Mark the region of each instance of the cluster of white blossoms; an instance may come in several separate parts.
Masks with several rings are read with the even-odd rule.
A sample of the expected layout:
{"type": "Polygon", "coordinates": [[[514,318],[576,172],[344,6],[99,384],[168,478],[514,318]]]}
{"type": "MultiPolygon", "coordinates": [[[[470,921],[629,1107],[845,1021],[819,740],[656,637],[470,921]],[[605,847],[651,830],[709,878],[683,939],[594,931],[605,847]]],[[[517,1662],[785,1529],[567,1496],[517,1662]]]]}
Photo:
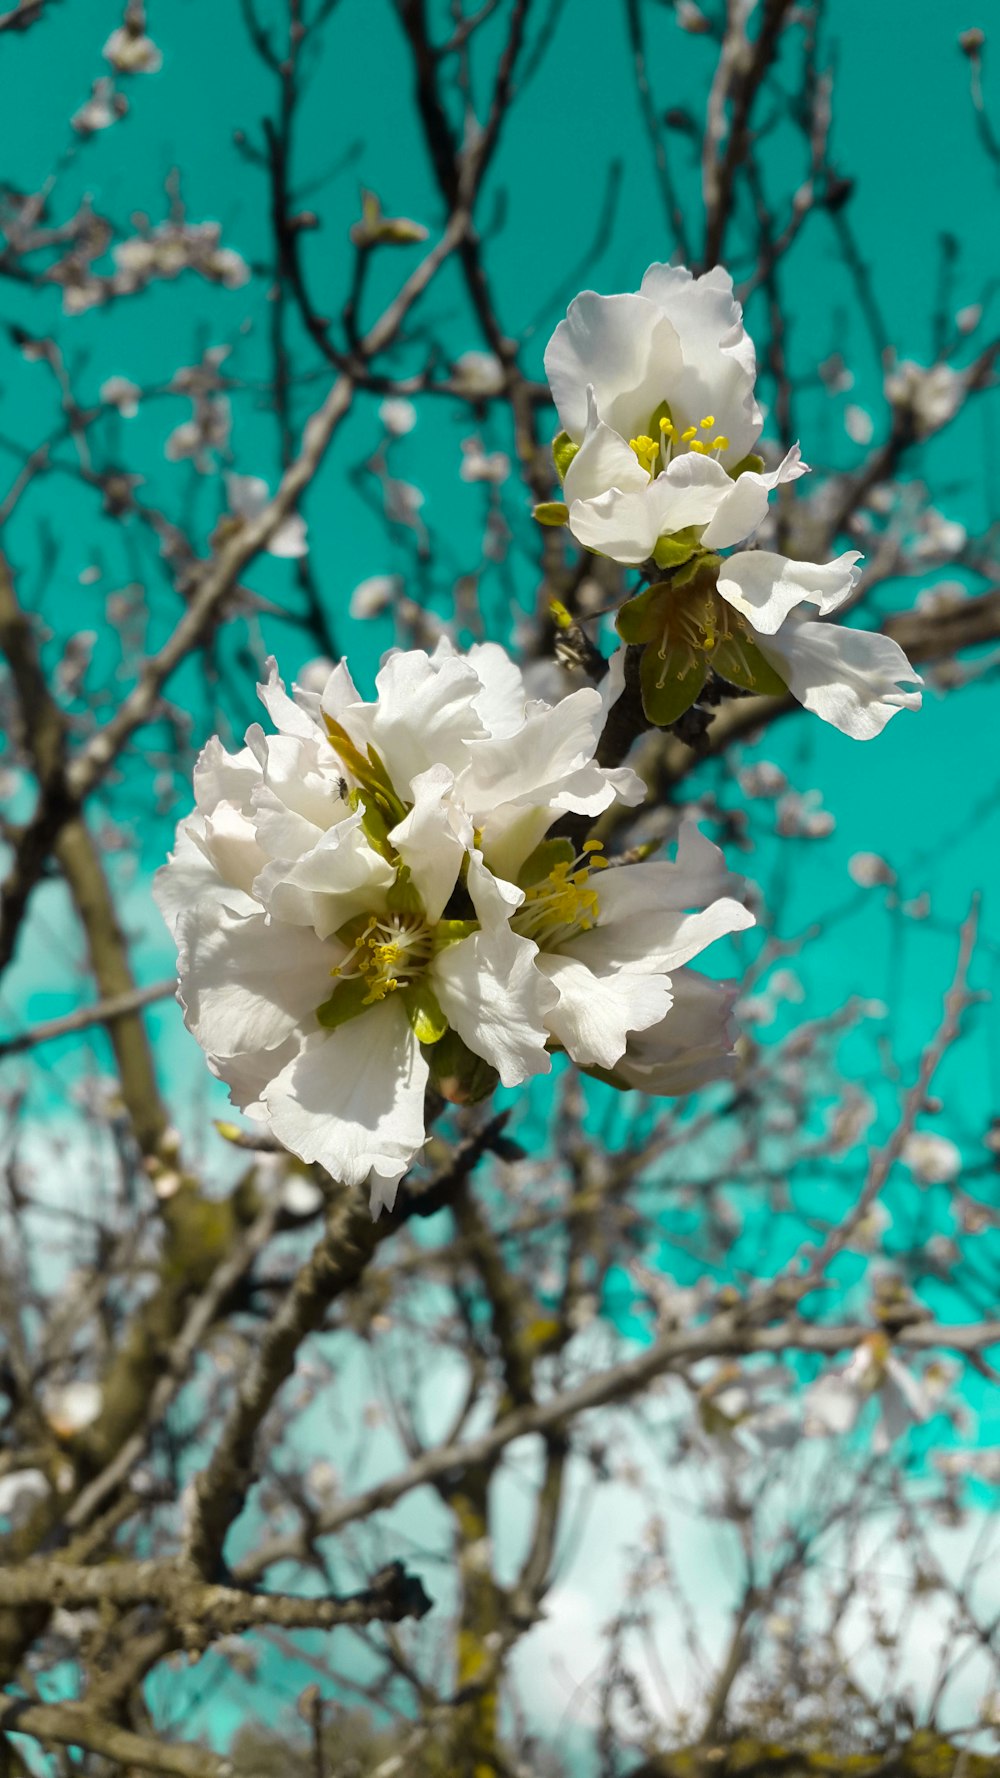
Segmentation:
{"type": "Polygon", "coordinates": [[[617,629],[625,642],[642,646],[641,679],[646,716],[660,726],[676,721],[698,697],[711,671],[740,689],[774,694],[788,690],[809,710],[858,740],[876,736],[897,710],[919,708],[920,693],[899,686],[922,683],[898,645],[888,636],[820,622],[849,602],[857,579],[855,550],[822,564],[788,559],[767,549],[741,548],[761,526],[773,491],[807,472],[797,445],[768,473],[755,450],[764,422],[755,397],[756,358],[729,275],[721,267],[696,278],[685,268],[653,264],[636,293],[577,296],[548,344],[545,366],[562,429],[552,449],[566,499],[536,512],[543,523],[566,523],[580,544],[626,565],[646,568],[652,584],[620,609],[617,629]]]}
{"type": "Polygon", "coordinates": [[[350,1185],[370,1184],[372,1211],[393,1203],[397,1185],[424,1142],[427,1088],[456,1103],[546,1072],[556,1049],[613,1083],[658,1094],[683,1093],[730,1070],[732,989],[683,967],[715,938],[753,923],[719,852],[690,822],[681,828],[675,861],[615,863],[595,840],[577,846],[552,831],[565,816],[594,819],[617,801],[638,804],[645,788],[629,768],[605,769],[594,761],[608,699],[593,687],[575,691],[554,705],[529,700],[521,673],[499,646],[485,643],[460,656],[444,641],[431,656],[419,650],[389,654],[377,678],[375,701],[361,699],[343,663],[332,670],[323,689],[286,692],[273,666],[260,695],[277,733],[254,724],[236,755],[212,738],[195,768],[196,811],[179,825],[175,852],[157,877],[156,896],[176,941],[185,1020],[236,1103],[292,1152],[350,1185]]]}

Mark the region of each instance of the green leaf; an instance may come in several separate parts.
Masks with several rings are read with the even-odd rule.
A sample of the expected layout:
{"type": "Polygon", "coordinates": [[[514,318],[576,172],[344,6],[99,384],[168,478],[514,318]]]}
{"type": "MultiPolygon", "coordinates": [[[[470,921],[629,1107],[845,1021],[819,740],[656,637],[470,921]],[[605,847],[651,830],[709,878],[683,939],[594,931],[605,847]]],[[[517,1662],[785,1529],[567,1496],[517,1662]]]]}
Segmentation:
{"type": "Polygon", "coordinates": [[[640,679],[644,712],[654,726],[665,727],[678,720],[697,700],[707,677],[708,667],[704,656],[694,652],[686,641],[676,642],[665,636],[658,646],[651,641],[644,650],[640,665],[640,679]]]}
{"type": "Polygon", "coordinates": [[[561,483],[564,481],[568,467],[581,447],[573,441],[565,431],[561,431],[552,442],[552,453],[554,464],[561,483]]]}
{"type": "Polygon", "coordinates": [[[364,1012],[371,1003],[367,1000],[368,984],[361,975],[349,978],[338,984],[333,993],[316,1011],[317,1020],[324,1029],[334,1030],[364,1012]]]}
{"type": "Polygon", "coordinates": [[[721,678],[740,688],[763,695],[783,695],[787,689],[786,684],[758,647],[747,638],[738,635],[721,638],[709,657],[713,668],[721,678]]]}
{"type": "Polygon", "coordinates": [[[566,838],[544,839],[528,857],[518,874],[518,886],[526,889],[546,878],[558,863],[573,863],[576,857],[576,851],[571,841],[566,838]]]}
{"type": "Polygon", "coordinates": [[[547,527],[558,527],[567,524],[569,510],[567,505],[563,502],[545,502],[534,506],[532,515],[536,522],[547,527]]]}
{"type": "Polygon", "coordinates": [[[424,977],[408,985],[403,991],[403,1001],[412,1030],[420,1043],[427,1045],[435,1045],[443,1038],[448,1028],[447,1020],[429,983],[424,977]]]}

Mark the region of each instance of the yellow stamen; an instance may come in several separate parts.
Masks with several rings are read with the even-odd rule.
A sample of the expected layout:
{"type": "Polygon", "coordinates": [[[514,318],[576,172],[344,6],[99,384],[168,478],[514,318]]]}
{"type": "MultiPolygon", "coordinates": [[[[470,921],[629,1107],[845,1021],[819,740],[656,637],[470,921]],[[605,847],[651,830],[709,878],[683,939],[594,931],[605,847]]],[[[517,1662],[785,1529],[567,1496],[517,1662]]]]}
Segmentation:
{"type": "Polygon", "coordinates": [[[719,435],[711,442],[710,450],[715,451],[727,450],[730,445],[729,439],[724,435],[719,435]]]}
{"type": "Polygon", "coordinates": [[[692,426],[684,430],[681,434],[681,441],[688,444],[696,435],[696,428],[692,426]]]}
{"type": "Polygon", "coordinates": [[[709,430],[715,425],[715,419],[713,415],[706,415],[699,423],[701,428],[705,430],[709,430]]]}

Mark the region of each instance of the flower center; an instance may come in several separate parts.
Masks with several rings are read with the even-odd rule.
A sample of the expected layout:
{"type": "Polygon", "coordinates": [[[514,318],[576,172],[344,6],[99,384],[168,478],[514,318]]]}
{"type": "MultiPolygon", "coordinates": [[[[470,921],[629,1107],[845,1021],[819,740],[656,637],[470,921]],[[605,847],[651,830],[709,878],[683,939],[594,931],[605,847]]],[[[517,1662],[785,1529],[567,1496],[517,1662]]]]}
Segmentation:
{"type": "Polygon", "coordinates": [[[587,840],[580,855],[557,862],[544,877],[530,885],[525,892],[525,900],[511,920],[511,925],[520,935],[534,940],[542,950],[552,950],[579,933],[591,929],[600,915],[599,896],[591,881],[591,873],[608,867],[608,860],[602,856],[603,842],[587,840]]]}
{"type": "Polygon", "coordinates": [[[652,435],[642,434],[628,441],[641,466],[653,477],[666,467],[672,457],[687,451],[708,455],[727,450],[731,441],[723,434],[718,434],[710,440],[699,437],[699,432],[711,433],[715,426],[715,416],[710,414],[703,417],[695,424],[682,429],[677,426],[669,415],[658,411],[659,417],[654,414],[651,424],[652,435]]]}
{"type": "Polygon", "coordinates": [[[380,916],[372,914],[366,920],[347,956],[330,973],[340,981],[359,980],[366,986],[361,1005],[375,1004],[422,974],[432,955],[433,943],[431,930],[420,914],[408,912],[389,912],[380,916]]]}

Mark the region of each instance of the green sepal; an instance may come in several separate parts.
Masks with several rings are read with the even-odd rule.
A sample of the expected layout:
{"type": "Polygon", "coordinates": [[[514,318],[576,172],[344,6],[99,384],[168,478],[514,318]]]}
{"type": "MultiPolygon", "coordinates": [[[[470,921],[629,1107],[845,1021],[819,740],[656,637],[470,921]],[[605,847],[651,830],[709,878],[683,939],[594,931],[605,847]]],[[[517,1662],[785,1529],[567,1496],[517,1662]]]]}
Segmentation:
{"type": "Polygon", "coordinates": [[[658,567],[664,571],[686,564],[695,555],[697,546],[685,543],[675,536],[665,535],[658,539],[653,551],[653,559],[658,567]]]}
{"type": "Polygon", "coordinates": [[[328,737],[342,762],[359,782],[364,782],[368,776],[367,762],[342,725],[324,711],[323,717],[328,737]]]}
{"type": "Polygon", "coordinates": [[[580,448],[565,431],[561,431],[552,442],[552,452],[553,460],[560,482],[564,482],[567,469],[580,448]]]}
{"type": "Polygon", "coordinates": [[[525,890],[548,877],[555,866],[561,863],[574,863],[577,854],[572,842],[567,838],[544,839],[528,857],[518,873],[518,885],[525,890]]]}
{"type": "Polygon", "coordinates": [[[432,989],[425,977],[413,982],[404,989],[402,999],[413,1032],[421,1044],[431,1046],[440,1042],[448,1029],[448,1022],[432,989]]]}
{"type": "Polygon", "coordinates": [[[658,567],[666,571],[677,568],[690,562],[692,558],[701,553],[700,538],[703,526],[689,526],[679,531],[661,536],[658,540],[653,552],[653,557],[658,567]]]}
{"type": "Polygon", "coordinates": [[[748,453],[727,471],[730,477],[735,480],[741,474],[749,471],[760,473],[764,468],[764,459],[755,453],[748,453]]]}
{"type": "Polygon", "coordinates": [[[360,750],[340,723],[324,712],[324,721],[330,742],[341,761],[354,778],[366,810],[374,803],[380,812],[387,831],[405,817],[409,807],[398,797],[384,763],[375,748],[369,744],[366,757],[360,750]]]}
{"type": "Polygon", "coordinates": [[[657,582],[625,603],[619,610],[616,619],[616,627],[622,640],[628,644],[642,644],[659,637],[665,625],[666,605],[671,590],[669,582],[657,582]]]}
{"type": "Polygon", "coordinates": [[[394,862],[396,855],[389,839],[389,824],[374,791],[367,788],[360,788],[351,793],[352,806],[362,808],[361,825],[372,847],[389,862],[394,862]]]}
{"type": "Polygon", "coordinates": [[[643,707],[648,720],[655,726],[666,727],[678,720],[696,701],[705,683],[708,672],[707,661],[701,653],[693,653],[689,642],[672,642],[668,634],[662,634],[659,645],[651,640],[644,649],[640,664],[640,679],[643,707]]]}
{"type": "Polygon", "coordinates": [[[413,883],[409,867],[400,864],[395,880],[386,893],[386,902],[389,910],[398,913],[419,915],[422,919],[425,912],[422,901],[413,883]]]}
{"type": "Polygon", "coordinates": [[[480,929],[478,921],[471,919],[443,919],[437,922],[433,930],[433,955],[437,954],[448,947],[470,936],[480,929]]]}
{"type": "Polygon", "coordinates": [[[490,1095],[499,1084],[499,1075],[491,1065],[468,1048],[457,1032],[449,1028],[439,1042],[433,1045],[427,1058],[430,1069],[430,1084],[446,1102],[461,1105],[476,1103],[490,1095]]]}
{"type": "Polygon", "coordinates": [[[547,527],[557,527],[565,525],[568,521],[569,511],[568,506],[563,502],[544,502],[537,505],[533,508],[532,515],[536,522],[547,527]]]}
{"type": "Polygon", "coordinates": [[[710,656],[713,669],[724,680],[742,689],[762,695],[783,695],[787,690],[786,683],[754,643],[740,636],[731,637],[727,636],[719,641],[710,656]]]}
{"type": "Polygon", "coordinates": [[[371,917],[370,913],[362,912],[352,917],[336,930],[333,936],[337,942],[343,945],[349,950],[353,950],[367,930],[371,917]]]}
{"type": "Polygon", "coordinates": [[[348,978],[337,985],[329,999],[316,1009],[316,1016],[319,1023],[325,1030],[334,1030],[363,1013],[372,1003],[367,997],[369,990],[367,981],[361,975],[348,978]]]}
{"type": "Polygon", "coordinates": [[[380,803],[391,818],[392,826],[404,819],[411,805],[406,804],[398,795],[393,786],[391,778],[383,760],[373,745],[369,744],[367,752],[371,775],[372,785],[378,796],[380,803]]]}

